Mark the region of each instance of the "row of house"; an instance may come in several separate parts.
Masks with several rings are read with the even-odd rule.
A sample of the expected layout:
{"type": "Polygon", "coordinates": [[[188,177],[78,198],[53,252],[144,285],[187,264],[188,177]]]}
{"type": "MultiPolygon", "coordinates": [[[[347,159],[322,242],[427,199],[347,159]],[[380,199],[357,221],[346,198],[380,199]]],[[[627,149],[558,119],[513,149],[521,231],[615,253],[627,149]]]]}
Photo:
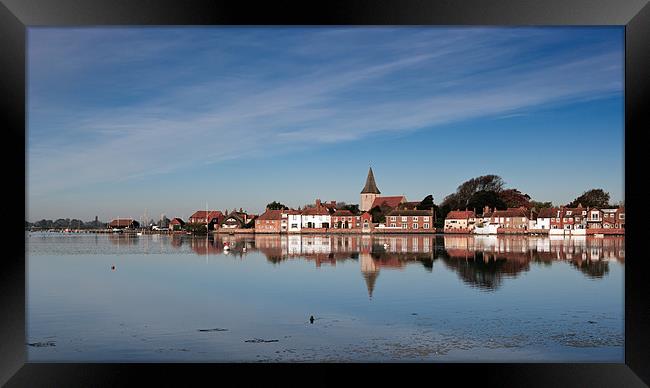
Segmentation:
{"type": "Polygon", "coordinates": [[[538,212],[523,207],[500,210],[485,208],[480,216],[472,210],[461,210],[451,211],[445,219],[444,232],[451,233],[495,234],[501,231],[506,232],[535,232],[552,234],[570,234],[574,235],[587,234],[588,228],[595,232],[604,230],[624,233],[625,225],[625,211],[624,207],[604,209],[589,207],[583,207],[579,204],[576,208],[561,207],[547,208],[542,209],[538,212]]]}

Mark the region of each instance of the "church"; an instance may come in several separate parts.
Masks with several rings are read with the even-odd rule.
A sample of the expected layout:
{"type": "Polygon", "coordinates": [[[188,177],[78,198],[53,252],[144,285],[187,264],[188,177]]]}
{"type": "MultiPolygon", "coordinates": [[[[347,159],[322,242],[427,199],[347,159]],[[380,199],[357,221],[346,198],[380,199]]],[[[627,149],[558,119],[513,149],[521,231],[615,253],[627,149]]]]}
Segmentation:
{"type": "Polygon", "coordinates": [[[370,166],[365,185],[361,192],[360,205],[360,211],[365,212],[375,207],[384,205],[395,209],[398,205],[406,202],[406,198],[404,195],[398,196],[380,196],[381,193],[377,187],[372,169],[370,166]]]}

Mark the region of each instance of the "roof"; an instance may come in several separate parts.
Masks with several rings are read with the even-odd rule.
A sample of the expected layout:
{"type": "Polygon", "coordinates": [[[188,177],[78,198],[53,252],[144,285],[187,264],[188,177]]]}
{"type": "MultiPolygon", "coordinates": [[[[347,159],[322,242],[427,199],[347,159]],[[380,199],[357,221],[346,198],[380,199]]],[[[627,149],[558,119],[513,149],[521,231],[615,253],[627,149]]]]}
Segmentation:
{"type": "Polygon", "coordinates": [[[493,216],[496,217],[529,217],[530,213],[527,209],[523,208],[509,208],[505,210],[497,210],[493,212],[493,216]]]}
{"type": "Polygon", "coordinates": [[[331,215],[333,216],[352,216],[354,215],[351,211],[347,210],[338,210],[331,215]]]}
{"type": "Polygon", "coordinates": [[[558,208],[541,208],[538,214],[538,218],[555,218],[557,214],[558,208]]]}
{"type": "Polygon", "coordinates": [[[394,209],[387,214],[387,216],[432,216],[432,212],[429,210],[420,210],[398,209],[394,209]]]}
{"type": "Polygon", "coordinates": [[[454,211],[451,211],[447,214],[446,219],[464,219],[476,217],[474,211],[466,210],[462,211],[458,210],[454,211]]]}
{"type": "Polygon", "coordinates": [[[175,217],[177,218],[172,219],[170,223],[171,224],[175,224],[173,225],[180,224],[185,224],[185,223],[181,218],[175,217]]]}
{"type": "Polygon", "coordinates": [[[381,196],[375,198],[370,208],[373,208],[377,206],[381,206],[384,205],[393,208],[397,207],[399,204],[406,200],[407,199],[403,196],[381,196]]]}
{"type": "Polygon", "coordinates": [[[375,181],[374,175],[371,167],[369,170],[365,186],[361,192],[361,194],[368,193],[380,194],[381,193],[377,187],[375,181]]]}
{"type": "Polygon", "coordinates": [[[256,219],[261,220],[281,220],[282,216],[283,210],[274,210],[268,209],[256,219]]]}
{"type": "Polygon", "coordinates": [[[213,210],[208,211],[202,210],[198,210],[200,211],[197,211],[188,218],[203,218],[201,219],[209,218],[207,219],[219,218],[223,216],[223,214],[221,211],[217,211],[213,210]]]}
{"type": "Polygon", "coordinates": [[[397,206],[401,209],[411,209],[416,210],[417,206],[421,205],[420,204],[420,202],[404,202],[400,204],[397,206]]]}
{"type": "Polygon", "coordinates": [[[120,219],[115,219],[111,221],[110,226],[129,226],[134,222],[136,222],[133,219],[129,218],[118,218],[120,219]]]}
{"type": "Polygon", "coordinates": [[[307,208],[302,211],[302,215],[330,215],[330,212],[324,207],[313,207],[311,208],[307,208]]]}

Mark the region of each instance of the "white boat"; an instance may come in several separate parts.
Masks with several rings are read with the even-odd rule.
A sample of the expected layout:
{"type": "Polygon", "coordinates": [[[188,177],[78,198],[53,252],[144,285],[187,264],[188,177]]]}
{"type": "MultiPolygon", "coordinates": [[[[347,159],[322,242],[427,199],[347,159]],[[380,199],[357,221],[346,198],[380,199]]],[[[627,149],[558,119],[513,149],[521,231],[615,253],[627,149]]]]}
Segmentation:
{"type": "Polygon", "coordinates": [[[223,248],[224,251],[226,251],[230,250],[229,244],[228,243],[224,243],[223,248]]]}

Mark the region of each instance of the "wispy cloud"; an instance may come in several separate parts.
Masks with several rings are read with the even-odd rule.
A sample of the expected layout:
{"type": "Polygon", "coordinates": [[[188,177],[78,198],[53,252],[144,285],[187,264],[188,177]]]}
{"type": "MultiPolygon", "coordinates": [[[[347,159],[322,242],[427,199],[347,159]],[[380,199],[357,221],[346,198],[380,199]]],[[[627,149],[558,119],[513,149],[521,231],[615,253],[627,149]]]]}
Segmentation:
{"type": "Polygon", "coordinates": [[[595,41],[563,48],[568,32],[536,29],[380,29],[225,29],[133,30],[31,30],[29,52],[29,113],[28,172],[30,196],[45,196],[50,193],[93,184],[115,182],[187,169],[198,164],[288,152],[294,147],[316,147],[321,144],[361,140],[378,134],[404,131],[435,130],[436,126],[469,119],[519,114],[544,105],[591,99],[622,93],[623,70],[622,47],[595,41]]]}

